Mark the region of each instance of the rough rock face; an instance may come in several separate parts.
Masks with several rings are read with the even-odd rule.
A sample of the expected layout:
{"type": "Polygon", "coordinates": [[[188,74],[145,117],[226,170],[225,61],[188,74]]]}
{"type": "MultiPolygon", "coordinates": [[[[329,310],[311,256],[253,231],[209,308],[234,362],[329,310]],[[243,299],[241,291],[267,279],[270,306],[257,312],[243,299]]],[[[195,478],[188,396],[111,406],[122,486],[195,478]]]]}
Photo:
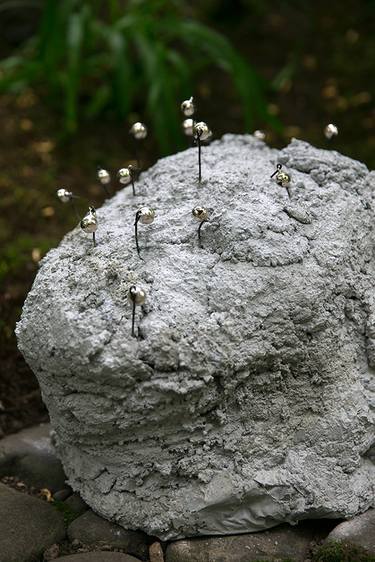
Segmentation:
{"type": "Polygon", "coordinates": [[[161,160],[141,177],[135,198],[127,187],[98,210],[97,248],[77,226],[43,261],[17,328],[20,349],[39,379],[57,437],[57,444],[69,481],[95,511],[129,529],[141,529],[164,539],[196,535],[250,532],[308,518],[352,516],[374,505],[374,433],[373,428],[375,345],[374,197],[375,175],[362,164],[332,151],[319,150],[297,140],[280,152],[249,136],[228,135],[203,150],[203,185],[197,186],[197,153],[195,148],[161,160]],[[127,301],[127,290],[135,281],[148,292],[147,304],[137,310],[138,340],[131,337],[131,307],[127,301]],[[134,214],[142,203],[155,208],[158,214],[153,225],[139,225],[139,239],[144,262],[136,254],[133,233],[134,214]],[[202,249],[197,242],[197,225],[190,212],[197,204],[211,209],[211,220],[202,227],[202,249]],[[279,161],[292,176],[291,197],[269,177],[279,161]]]}

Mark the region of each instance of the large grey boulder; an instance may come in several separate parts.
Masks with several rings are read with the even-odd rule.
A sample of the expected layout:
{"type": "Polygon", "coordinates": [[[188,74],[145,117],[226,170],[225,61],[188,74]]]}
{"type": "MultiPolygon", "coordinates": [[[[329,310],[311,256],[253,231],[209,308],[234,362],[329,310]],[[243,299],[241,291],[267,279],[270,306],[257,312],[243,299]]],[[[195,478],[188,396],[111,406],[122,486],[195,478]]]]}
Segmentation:
{"type": "Polygon", "coordinates": [[[17,330],[20,349],[37,376],[56,432],[58,450],[71,485],[97,513],[129,529],[139,529],[162,538],[251,532],[308,518],[352,517],[374,505],[373,426],[375,342],[373,198],[375,176],[362,164],[332,151],[320,150],[297,140],[280,152],[249,136],[228,135],[203,150],[203,184],[197,186],[197,153],[195,148],[161,160],[140,178],[135,198],[127,187],[98,210],[97,248],[77,226],[44,260],[27,300],[17,330]],[[131,337],[131,307],[127,301],[127,290],[135,282],[147,290],[147,303],[137,310],[138,340],[131,337]],[[143,261],[135,251],[133,224],[136,211],[144,203],[158,211],[153,225],[139,225],[143,261]],[[211,221],[202,227],[202,249],[197,242],[197,225],[190,212],[198,204],[211,209],[211,221]],[[269,177],[279,161],[292,176],[291,197],[269,177]]]}

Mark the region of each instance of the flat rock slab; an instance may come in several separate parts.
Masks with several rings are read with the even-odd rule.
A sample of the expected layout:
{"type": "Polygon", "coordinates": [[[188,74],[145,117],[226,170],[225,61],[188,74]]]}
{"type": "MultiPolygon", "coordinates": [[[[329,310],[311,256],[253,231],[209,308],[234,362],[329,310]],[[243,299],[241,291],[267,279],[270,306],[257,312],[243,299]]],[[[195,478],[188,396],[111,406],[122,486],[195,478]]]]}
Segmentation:
{"type": "Polygon", "coordinates": [[[202,185],[197,183],[197,148],[162,159],[141,175],[133,197],[131,187],[124,188],[98,209],[97,247],[78,226],[44,258],[17,327],[19,347],[39,380],[56,434],[56,444],[72,489],[77,490],[94,511],[128,529],[139,529],[164,540],[200,535],[226,535],[253,532],[306,519],[353,517],[374,505],[374,465],[375,269],[375,176],[365,165],[331,150],[321,150],[296,139],[280,152],[249,135],[227,135],[202,150],[202,185]],[[137,338],[131,336],[132,311],[127,292],[134,283],[146,290],[147,301],[136,309],[137,338]],[[140,260],[134,244],[134,217],[142,204],[157,210],[153,224],[139,224],[140,260]],[[291,176],[290,196],[271,176],[279,162],[291,176]],[[192,209],[197,206],[208,208],[209,220],[202,225],[200,246],[192,209]]]}
{"type": "Polygon", "coordinates": [[[66,477],[62,467],[61,461],[57,458],[55,450],[51,442],[50,435],[51,428],[50,424],[43,424],[22,431],[6,437],[0,441],[0,476],[16,476],[29,485],[38,488],[47,488],[53,492],[63,489],[65,486],[66,477]]]}
{"type": "Polygon", "coordinates": [[[56,559],[61,562],[139,562],[139,560],[132,556],[126,554],[111,552],[91,552],[89,553],[83,553],[60,557],[61,558],[56,559]]]}
{"type": "Polygon", "coordinates": [[[124,549],[128,553],[136,556],[144,560],[148,559],[148,545],[150,540],[144,533],[135,531],[128,531],[117,525],[108,521],[97,515],[90,510],[85,513],[73,521],[68,528],[68,535],[71,540],[76,539],[84,544],[91,545],[105,544],[112,547],[124,549]]]}
{"type": "Polygon", "coordinates": [[[370,554],[375,556],[375,509],[371,509],[366,512],[348,521],[343,522],[333,529],[325,541],[327,542],[333,541],[353,544],[362,548],[370,554]]]}
{"type": "Polygon", "coordinates": [[[62,515],[52,506],[41,500],[13,490],[0,483],[0,562],[28,562],[38,556],[51,545],[64,539],[66,532],[62,515]]]}
{"type": "Polygon", "coordinates": [[[311,549],[315,544],[326,536],[326,532],[324,523],[320,528],[318,523],[303,522],[294,527],[283,525],[272,530],[251,534],[238,535],[223,537],[218,537],[191,539],[187,539],[174,542],[168,545],[166,553],[166,562],[247,562],[267,560],[268,561],[290,559],[294,562],[307,562],[311,549]]]}

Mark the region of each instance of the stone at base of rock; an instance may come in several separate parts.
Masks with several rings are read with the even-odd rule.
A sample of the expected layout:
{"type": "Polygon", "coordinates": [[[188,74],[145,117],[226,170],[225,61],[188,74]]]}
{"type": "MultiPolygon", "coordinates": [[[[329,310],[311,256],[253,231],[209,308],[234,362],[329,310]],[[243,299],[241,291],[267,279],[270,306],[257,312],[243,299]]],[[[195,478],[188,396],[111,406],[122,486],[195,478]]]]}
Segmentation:
{"type": "Polygon", "coordinates": [[[81,515],[86,512],[89,508],[82,498],[76,492],[69,497],[65,500],[64,504],[72,511],[77,515],[81,515]]]}
{"type": "Polygon", "coordinates": [[[118,553],[112,552],[88,552],[90,553],[85,553],[66,556],[57,559],[62,562],[139,562],[139,560],[132,556],[125,554],[118,553]]]}
{"type": "Polygon", "coordinates": [[[332,530],[325,542],[330,542],[334,541],[344,543],[350,543],[365,549],[370,554],[375,556],[375,509],[371,509],[364,513],[340,524],[332,530]]]}
{"type": "Polygon", "coordinates": [[[60,461],[57,457],[54,448],[51,443],[50,434],[51,429],[50,424],[45,424],[26,429],[18,433],[6,437],[0,441],[0,477],[5,476],[16,476],[31,486],[38,488],[48,488],[52,493],[66,488],[66,477],[60,461]]]}
{"type": "Polygon", "coordinates": [[[314,522],[310,521],[301,523],[294,527],[287,525],[282,525],[271,530],[252,534],[235,535],[222,537],[213,537],[179,540],[168,545],[166,553],[166,562],[246,562],[266,560],[276,560],[290,559],[294,562],[306,562],[309,558],[312,547],[327,536],[328,531],[325,522],[314,522]]]}
{"type": "Polygon", "coordinates": [[[65,536],[65,528],[62,515],[49,504],[41,500],[13,490],[0,483],[0,562],[28,562],[38,556],[50,546],[63,540],[65,536]]]}
{"type": "Polygon", "coordinates": [[[130,554],[138,557],[144,560],[148,560],[148,547],[149,539],[144,533],[135,531],[129,531],[100,517],[90,510],[89,510],[72,522],[68,529],[68,535],[71,540],[77,540],[84,544],[105,544],[112,547],[124,549],[130,554]]]}

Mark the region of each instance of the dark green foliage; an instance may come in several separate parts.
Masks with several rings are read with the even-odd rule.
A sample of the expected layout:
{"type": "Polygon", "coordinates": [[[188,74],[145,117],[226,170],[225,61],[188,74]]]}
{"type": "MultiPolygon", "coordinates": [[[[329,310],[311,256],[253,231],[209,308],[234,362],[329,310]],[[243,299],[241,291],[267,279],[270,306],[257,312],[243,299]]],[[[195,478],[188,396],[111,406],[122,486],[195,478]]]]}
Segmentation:
{"type": "Polygon", "coordinates": [[[245,127],[250,130],[256,117],[278,128],[279,122],[268,113],[264,95],[264,85],[252,66],[240,56],[224,36],[190,17],[191,7],[187,1],[167,0],[113,0],[109,1],[97,0],[45,0],[41,5],[42,14],[39,32],[21,48],[17,55],[2,61],[0,68],[0,91],[18,92],[29,86],[36,87],[50,103],[63,110],[65,132],[74,133],[80,121],[97,117],[113,110],[119,118],[126,119],[130,113],[147,111],[147,120],[151,121],[153,130],[163,154],[181,144],[179,101],[194,92],[197,79],[211,65],[219,67],[229,74],[242,103],[245,127]]]}
{"type": "Polygon", "coordinates": [[[314,553],[313,562],[375,562],[375,556],[368,554],[361,548],[352,544],[347,544],[335,542],[329,542],[321,547],[314,553]]]}

